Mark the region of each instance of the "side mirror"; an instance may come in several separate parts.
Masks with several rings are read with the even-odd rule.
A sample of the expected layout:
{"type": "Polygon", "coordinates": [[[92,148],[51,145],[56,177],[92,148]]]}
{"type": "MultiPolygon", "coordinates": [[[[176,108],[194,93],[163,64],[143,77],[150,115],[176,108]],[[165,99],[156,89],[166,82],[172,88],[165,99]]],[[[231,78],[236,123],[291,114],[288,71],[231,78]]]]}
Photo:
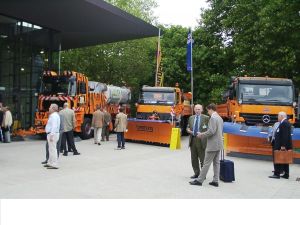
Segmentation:
{"type": "Polygon", "coordinates": [[[295,96],[298,97],[299,93],[299,88],[295,88],[295,96]]]}

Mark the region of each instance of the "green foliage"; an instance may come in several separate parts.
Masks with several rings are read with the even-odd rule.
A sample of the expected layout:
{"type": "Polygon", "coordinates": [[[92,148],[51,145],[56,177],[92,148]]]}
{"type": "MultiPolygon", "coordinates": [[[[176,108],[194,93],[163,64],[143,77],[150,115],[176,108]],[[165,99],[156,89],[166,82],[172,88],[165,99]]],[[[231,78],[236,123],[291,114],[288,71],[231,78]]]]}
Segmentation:
{"type": "Polygon", "coordinates": [[[157,7],[157,4],[155,0],[105,0],[108,2],[113,5],[118,7],[131,14],[150,23],[151,23],[155,22],[156,18],[152,15],[154,14],[153,9],[157,7]]]}
{"type": "MultiPolygon", "coordinates": [[[[229,57],[225,48],[222,48],[222,41],[200,27],[193,34],[194,43],[193,45],[194,87],[194,102],[197,103],[207,104],[212,101],[218,103],[221,99],[221,94],[223,91],[224,84],[226,83],[227,79],[226,75],[229,67],[227,62],[229,57]]],[[[188,29],[180,26],[173,26],[165,30],[162,39],[163,68],[165,76],[165,86],[174,86],[177,81],[181,85],[179,86],[185,90],[183,91],[191,91],[191,76],[186,69],[186,53],[188,29]]]]}
{"type": "MultiPolygon", "coordinates": [[[[199,26],[193,32],[194,43],[193,50],[194,80],[194,101],[204,104],[221,101],[221,95],[228,85],[230,76],[241,76],[245,75],[260,76],[268,75],[274,77],[287,77],[292,78],[300,84],[299,72],[300,68],[300,0],[208,0],[211,7],[202,12],[199,26]]],[[[133,88],[133,103],[136,101],[141,85],[154,85],[156,62],[155,58],[157,37],[140,40],[130,41],[72,50],[63,53],[62,65],[64,69],[73,69],[87,74],[93,80],[116,85],[125,85],[133,88]]],[[[163,71],[165,75],[165,86],[173,86],[178,82],[183,91],[190,91],[191,78],[186,69],[186,45],[188,29],[180,26],[173,26],[169,27],[162,27],[163,35],[161,40],[163,71]]],[[[155,23],[156,19],[153,15],[153,10],[156,6],[156,0],[109,0],[107,1],[148,22],[155,23]]]]}
{"type": "Polygon", "coordinates": [[[299,74],[300,52],[300,17],[299,13],[300,7],[300,2],[296,0],[287,1],[283,0],[233,0],[214,3],[217,1],[211,1],[213,8],[210,10],[214,11],[218,8],[222,8],[224,17],[221,21],[222,26],[218,29],[226,34],[225,39],[229,39],[235,55],[235,61],[236,67],[244,67],[244,74],[257,75],[270,75],[274,77],[285,77],[294,78],[299,74]]]}
{"type": "MultiPolygon", "coordinates": [[[[132,94],[133,98],[132,103],[136,102],[140,88],[143,84],[153,85],[154,83],[155,60],[156,50],[156,38],[148,38],[144,39],[122,42],[101,45],[78,49],[74,49],[62,52],[62,70],[74,70],[86,74],[90,80],[121,86],[129,87],[133,90],[132,94]]],[[[110,3],[148,22],[155,22],[155,17],[152,16],[153,8],[157,6],[155,0],[109,0],[110,3]]]]}

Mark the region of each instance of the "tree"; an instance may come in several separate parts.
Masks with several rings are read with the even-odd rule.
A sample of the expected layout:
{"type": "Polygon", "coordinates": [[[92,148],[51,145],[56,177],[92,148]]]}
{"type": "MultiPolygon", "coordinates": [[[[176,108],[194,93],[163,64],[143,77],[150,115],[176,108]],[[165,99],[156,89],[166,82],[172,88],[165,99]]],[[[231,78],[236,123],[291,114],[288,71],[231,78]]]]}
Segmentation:
{"type": "Polygon", "coordinates": [[[235,57],[235,65],[236,69],[243,68],[242,73],[244,74],[260,76],[261,75],[270,75],[276,77],[283,77],[296,78],[299,73],[300,54],[300,45],[299,41],[300,35],[300,17],[299,12],[300,6],[300,2],[296,0],[287,1],[281,0],[234,0],[220,1],[210,0],[212,8],[206,13],[215,15],[216,20],[220,20],[218,31],[223,34],[223,41],[229,41],[228,45],[232,47],[235,57]]]}
{"type": "MultiPolygon", "coordinates": [[[[83,73],[87,75],[89,79],[113,85],[130,87],[133,91],[133,98],[132,102],[135,103],[141,86],[148,83],[150,85],[154,83],[155,60],[156,42],[156,38],[147,38],[144,39],[107,44],[84,48],[78,49],[74,49],[62,52],[62,70],[75,70],[83,73]]],[[[155,0],[107,0],[112,4],[148,22],[155,23],[155,18],[152,13],[153,8],[157,6],[155,0]]]]}
{"type": "MultiPolygon", "coordinates": [[[[210,102],[219,102],[221,99],[221,95],[224,89],[224,84],[227,80],[227,74],[229,67],[227,50],[222,45],[221,40],[201,27],[198,27],[193,33],[194,44],[193,45],[193,56],[194,78],[194,101],[199,103],[206,104],[210,102]]],[[[191,77],[186,68],[187,37],[188,29],[180,26],[171,26],[171,27],[163,29],[162,46],[163,60],[163,69],[165,76],[165,86],[173,86],[178,82],[184,91],[191,91],[191,77]]]]}

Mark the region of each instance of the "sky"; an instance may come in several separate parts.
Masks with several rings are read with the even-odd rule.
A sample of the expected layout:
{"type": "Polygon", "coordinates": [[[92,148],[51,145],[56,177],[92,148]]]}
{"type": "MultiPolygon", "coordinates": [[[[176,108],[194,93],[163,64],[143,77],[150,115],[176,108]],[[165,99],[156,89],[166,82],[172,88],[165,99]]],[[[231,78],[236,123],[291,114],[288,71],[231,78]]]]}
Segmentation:
{"type": "Polygon", "coordinates": [[[190,27],[194,28],[197,24],[197,19],[200,19],[200,8],[208,8],[208,3],[207,5],[206,0],[156,0],[159,6],[154,11],[155,16],[159,17],[158,18],[159,23],[171,25],[180,25],[186,27],[190,27]]]}

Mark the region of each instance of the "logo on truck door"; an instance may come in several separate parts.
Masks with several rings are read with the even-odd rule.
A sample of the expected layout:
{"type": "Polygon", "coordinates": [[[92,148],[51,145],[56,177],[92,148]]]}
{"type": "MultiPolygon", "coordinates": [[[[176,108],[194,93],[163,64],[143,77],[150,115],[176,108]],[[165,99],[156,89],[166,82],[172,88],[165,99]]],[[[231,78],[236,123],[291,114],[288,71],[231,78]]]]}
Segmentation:
{"type": "Polygon", "coordinates": [[[136,126],[137,130],[138,131],[149,132],[153,132],[153,127],[141,126],[136,126]]]}

